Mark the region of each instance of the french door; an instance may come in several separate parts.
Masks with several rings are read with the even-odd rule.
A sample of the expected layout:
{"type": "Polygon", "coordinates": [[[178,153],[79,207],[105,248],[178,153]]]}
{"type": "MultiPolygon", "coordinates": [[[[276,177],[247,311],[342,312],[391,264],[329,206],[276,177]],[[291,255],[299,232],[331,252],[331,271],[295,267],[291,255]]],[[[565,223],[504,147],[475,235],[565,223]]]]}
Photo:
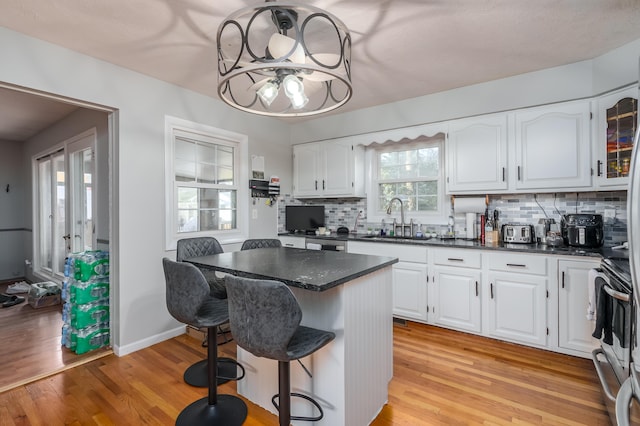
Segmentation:
{"type": "Polygon", "coordinates": [[[95,131],[91,130],[68,140],[63,143],[63,147],[54,152],[39,157],[36,161],[36,198],[34,264],[34,273],[46,278],[63,280],[65,258],[69,253],[90,250],[95,248],[95,227],[93,214],[95,210],[95,172],[94,150],[96,137],[95,131]]]}

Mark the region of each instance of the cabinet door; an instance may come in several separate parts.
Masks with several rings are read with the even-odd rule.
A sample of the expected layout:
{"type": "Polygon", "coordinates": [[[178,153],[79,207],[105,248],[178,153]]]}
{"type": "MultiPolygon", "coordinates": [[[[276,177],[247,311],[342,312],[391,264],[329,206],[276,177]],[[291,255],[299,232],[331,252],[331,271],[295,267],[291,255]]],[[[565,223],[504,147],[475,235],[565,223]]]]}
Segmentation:
{"type": "Polygon", "coordinates": [[[455,121],[451,123],[446,153],[448,158],[447,183],[448,193],[462,193],[480,191],[493,191],[506,190],[508,185],[507,176],[507,114],[499,114],[455,121]]]}
{"type": "Polygon", "coordinates": [[[279,236],[279,240],[280,240],[283,247],[296,248],[300,248],[304,249],[305,247],[305,237],[285,236],[279,236]]]}
{"type": "Polygon", "coordinates": [[[546,342],[547,330],[546,311],[547,289],[547,278],[543,277],[520,274],[490,272],[488,276],[489,286],[486,306],[488,310],[488,335],[524,343],[545,346],[546,342]]]}
{"type": "Polygon", "coordinates": [[[596,158],[594,170],[598,186],[610,189],[627,189],[630,162],[635,133],[638,126],[637,106],[638,102],[638,88],[634,87],[600,97],[597,101],[597,129],[595,134],[594,151],[596,158]]]}
{"type": "Polygon", "coordinates": [[[558,281],[559,340],[558,345],[563,348],[589,353],[599,345],[599,341],[591,336],[595,323],[586,317],[589,300],[589,281],[588,277],[590,269],[598,267],[599,263],[559,260],[558,281]]]}
{"type": "Polygon", "coordinates": [[[585,100],[518,111],[515,115],[516,147],[516,189],[555,189],[583,188],[591,186],[590,143],[590,103],[585,100]]]}
{"type": "Polygon", "coordinates": [[[317,196],[321,187],[322,182],[319,182],[320,160],[320,145],[317,143],[308,143],[310,144],[293,145],[293,151],[294,155],[293,192],[294,196],[317,196]]]}
{"type": "Polygon", "coordinates": [[[321,170],[323,194],[328,196],[343,195],[347,196],[353,193],[353,151],[352,144],[342,141],[329,141],[323,144],[323,161],[321,170]]]}
{"type": "Polygon", "coordinates": [[[459,268],[448,268],[434,267],[433,299],[430,304],[432,307],[432,321],[436,324],[466,331],[481,332],[481,308],[480,295],[481,275],[479,271],[472,271],[459,268]]]}
{"type": "Polygon", "coordinates": [[[393,265],[393,314],[399,317],[417,320],[427,322],[427,266],[423,264],[412,263],[408,262],[399,262],[393,265]]]}

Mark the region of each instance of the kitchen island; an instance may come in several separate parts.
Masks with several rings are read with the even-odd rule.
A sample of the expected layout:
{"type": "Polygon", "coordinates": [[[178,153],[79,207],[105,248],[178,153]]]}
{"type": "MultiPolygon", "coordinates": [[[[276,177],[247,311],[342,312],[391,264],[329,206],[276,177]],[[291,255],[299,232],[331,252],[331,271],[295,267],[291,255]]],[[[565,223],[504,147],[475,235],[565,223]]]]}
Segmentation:
{"type": "MultiPolygon", "coordinates": [[[[302,361],[313,377],[309,377],[298,363],[291,363],[291,391],[311,395],[324,409],[324,418],[313,424],[337,426],[341,425],[356,426],[369,424],[377,415],[387,401],[389,383],[393,374],[392,300],[392,264],[398,262],[396,258],[290,248],[264,248],[193,258],[188,260],[200,268],[207,268],[244,277],[282,281],[292,289],[303,311],[302,325],[332,331],[336,334],[335,340],[302,361]]],[[[260,406],[276,414],[270,398],[278,392],[277,361],[256,357],[238,347],[238,360],[247,369],[245,378],[237,382],[238,393],[260,406]]],[[[292,415],[313,415],[310,405],[292,398],[292,415]]],[[[309,423],[293,421],[293,425],[309,423]]]]}

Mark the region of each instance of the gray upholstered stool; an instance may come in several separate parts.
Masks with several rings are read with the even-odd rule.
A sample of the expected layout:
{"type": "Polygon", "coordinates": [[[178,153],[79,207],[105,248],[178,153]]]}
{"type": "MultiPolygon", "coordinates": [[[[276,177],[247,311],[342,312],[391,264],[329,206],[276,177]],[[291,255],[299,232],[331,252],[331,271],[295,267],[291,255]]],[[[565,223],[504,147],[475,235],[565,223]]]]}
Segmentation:
{"type": "Polygon", "coordinates": [[[291,420],[319,421],[323,416],[323,411],[319,404],[307,395],[290,392],[290,361],[297,360],[313,353],[334,339],[336,335],[332,332],[301,326],[302,311],[292,291],[282,282],[267,280],[257,280],[232,276],[227,276],[230,326],[238,346],[258,357],[278,360],[279,393],[271,399],[279,414],[279,425],[289,426],[291,420]],[[319,415],[315,417],[291,416],[291,396],[301,397],[312,403],[319,411],[319,415]]]}
{"type": "MultiPolygon", "coordinates": [[[[223,253],[223,248],[215,237],[198,237],[178,240],[177,244],[176,261],[182,262],[190,258],[223,253]]],[[[200,387],[207,387],[207,359],[198,362],[188,367],[184,374],[184,378],[185,382],[193,386],[200,387]]],[[[227,296],[224,278],[216,276],[215,271],[202,269],[201,271],[205,277],[210,287],[211,295],[220,299],[226,299],[227,296]]],[[[237,364],[230,358],[221,357],[218,361],[218,384],[223,384],[230,380],[237,380],[236,369],[237,364]]],[[[225,343],[232,340],[228,335],[229,331],[219,327],[216,330],[217,334],[222,335],[225,339],[225,343]]]]}
{"type": "Polygon", "coordinates": [[[247,417],[247,407],[243,400],[233,395],[217,395],[217,339],[215,331],[218,326],[229,321],[227,301],[211,296],[209,287],[201,271],[192,264],[172,261],[164,257],[163,266],[166,282],[166,302],[168,310],[173,317],[179,321],[197,327],[204,327],[208,329],[207,366],[208,390],[208,396],[194,402],[181,411],[175,423],[181,426],[216,425],[233,426],[242,424],[247,417]]]}
{"type": "Polygon", "coordinates": [[[244,241],[244,242],[240,250],[244,250],[260,248],[277,248],[281,247],[281,243],[279,239],[248,239],[244,241]]]}

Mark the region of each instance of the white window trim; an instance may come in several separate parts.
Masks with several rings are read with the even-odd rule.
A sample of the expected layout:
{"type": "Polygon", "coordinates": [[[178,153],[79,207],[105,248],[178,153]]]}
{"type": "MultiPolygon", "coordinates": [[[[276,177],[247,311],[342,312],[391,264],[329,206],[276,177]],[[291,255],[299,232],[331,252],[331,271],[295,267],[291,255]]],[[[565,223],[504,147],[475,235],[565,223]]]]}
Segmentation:
{"type": "Polygon", "coordinates": [[[248,234],[248,198],[249,194],[248,183],[248,136],[170,116],[165,116],[165,250],[175,250],[178,239],[185,238],[207,236],[213,236],[222,244],[227,244],[240,242],[246,239],[248,234]],[[231,230],[204,231],[187,233],[177,233],[177,211],[175,187],[174,182],[175,178],[174,165],[174,130],[188,132],[218,139],[236,145],[237,168],[234,172],[234,176],[237,180],[237,206],[236,217],[237,229],[231,230]]]}
{"type": "MultiPolygon", "coordinates": [[[[439,206],[438,211],[429,213],[425,212],[405,212],[405,221],[408,223],[411,218],[416,223],[435,225],[442,225],[447,224],[450,211],[450,204],[445,192],[445,138],[437,141],[421,141],[418,139],[409,141],[395,142],[391,145],[385,148],[392,150],[402,149],[402,147],[407,147],[429,143],[439,145],[439,187],[438,194],[439,206]]],[[[377,158],[377,153],[381,149],[380,147],[368,146],[366,150],[365,159],[367,166],[366,176],[367,188],[367,222],[380,222],[384,219],[387,224],[395,217],[400,221],[400,214],[395,212],[390,215],[377,211],[378,193],[377,158]]]]}

